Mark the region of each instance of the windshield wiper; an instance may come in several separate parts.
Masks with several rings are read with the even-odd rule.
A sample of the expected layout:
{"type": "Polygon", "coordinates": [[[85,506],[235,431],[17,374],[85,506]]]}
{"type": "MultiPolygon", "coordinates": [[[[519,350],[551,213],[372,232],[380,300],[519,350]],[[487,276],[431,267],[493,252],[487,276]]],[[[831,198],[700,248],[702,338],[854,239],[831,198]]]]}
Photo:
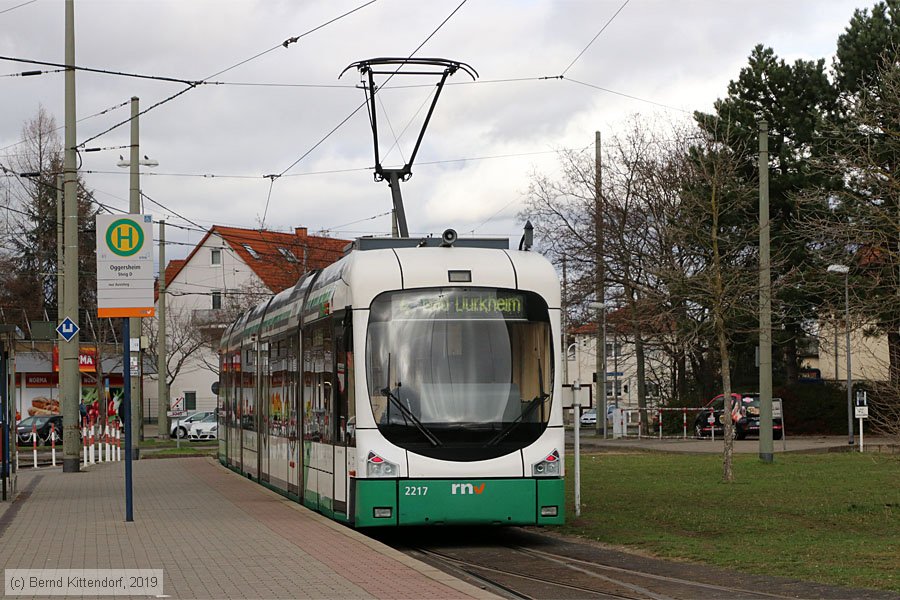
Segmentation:
{"type": "Polygon", "coordinates": [[[510,433],[527,417],[535,410],[537,406],[541,405],[550,395],[546,393],[542,393],[531,400],[522,412],[515,420],[511,422],[489,441],[484,446],[490,446],[495,445],[501,441],[510,433]]]}
{"type": "Polygon", "coordinates": [[[518,417],[507,425],[496,435],[489,441],[485,445],[485,447],[495,445],[501,441],[508,435],[527,417],[540,405],[543,410],[543,402],[551,396],[544,391],[543,373],[540,358],[537,359],[538,369],[539,395],[532,399],[518,417]]]}
{"type": "Polygon", "coordinates": [[[410,409],[403,405],[400,399],[397,398],[389,388],[385,387],[381,391],[400,411],[402,416],[413,424],[417,429],[434,447],[442,445],[439,439],[414,415],[410,409]]]}

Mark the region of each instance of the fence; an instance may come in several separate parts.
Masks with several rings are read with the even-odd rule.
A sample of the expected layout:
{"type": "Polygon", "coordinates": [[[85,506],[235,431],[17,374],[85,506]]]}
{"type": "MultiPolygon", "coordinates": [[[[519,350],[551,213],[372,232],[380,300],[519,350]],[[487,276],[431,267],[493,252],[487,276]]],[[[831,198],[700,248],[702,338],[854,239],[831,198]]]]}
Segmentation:
{"type": "MultiPolygon", "coordinates": [[[[616,409],[612,416],[613,437],[631,437],[653,439],[688,439],[689,433],[691,438],[699,438],[708,435],[710,440],[722,439],[723,433],[716,434],[717,418],[721,419],[721,408],[717,413],[709,407],[678,407],[672,408],[656,407],[654,408],[634,408],[616,409]],[[640,418],[642,411],[647,413],[647,431],[644,431],[644,420],[640,418]],[[704,420],[697,420],[697,413],[708,415],[704,420]],[[689,413],[693,418],[688,418],[689,413]]],[[[780,436],[785,444],[786,434],[783,422],[782,405],[780,400],[773,400],[773,418],[780,419],[780,436]]],[[[722,423],[717,424],[722,428],[722,423]]]]}
{"type": "Polygon", "coordinates": [[[696,413],[706,412],[712,414],[709,408],[691,408],[687,407],[671,408],[638,408],[616,409],[613,413],[613,437],[627,437],[669,439],[687,439],[690,427],[692,438],[694,434],[693,427],[696,413]],[[647,412],[648,431],[644,431],[644,420],[640,418],[641,412],[647,412]],[[689,412],[692,416],[689,427],[688,418],[689,412]],[[680,435],[677,433],[680,425],[680,435]]]}

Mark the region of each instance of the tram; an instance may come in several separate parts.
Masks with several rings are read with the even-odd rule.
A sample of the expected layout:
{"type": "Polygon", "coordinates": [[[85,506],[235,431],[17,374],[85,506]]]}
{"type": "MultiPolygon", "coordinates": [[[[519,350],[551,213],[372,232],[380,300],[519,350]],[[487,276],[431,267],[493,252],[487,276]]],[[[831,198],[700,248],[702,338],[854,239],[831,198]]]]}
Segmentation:
{"type": "Polygon", "coordinates": [[[521,525],[562,525],[564,518],[564,434],[560,396],[560,286],[553,266],[536,252],[510,250],[505,239],[460,239],[449,229],[442,238],[360,238],[351,244],[342,259],[324,269],[306,274],[296,285],[245,312],[225,330],[220,347],[219,424],[219,459],[224,465],[331,518],[358,527],[482,524],[521,525]]]}

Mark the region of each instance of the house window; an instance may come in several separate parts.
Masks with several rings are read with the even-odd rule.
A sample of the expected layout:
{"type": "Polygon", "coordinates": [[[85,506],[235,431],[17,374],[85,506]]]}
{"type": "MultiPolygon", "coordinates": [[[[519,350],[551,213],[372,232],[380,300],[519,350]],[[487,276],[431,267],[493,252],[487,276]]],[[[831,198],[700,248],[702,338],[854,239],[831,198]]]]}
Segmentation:
{"type": "Polygon", "coordinates": [[[279,252],[281,253],[284,258],[290,262],[295,263],[299,262],[297,258],[290,249],[285,248],[281,247],[278,247],[279,252]]]}
{"type": "Polygon", "coordinates": [[[215,248],[210,250],[211,265],[220,265],[222,262],[221,249],[215,248]]]}
{"type": "Polygon", "coordinates": [[[196,410],[196,404],[197,406],[196,397],[196,391],[184,391],[184,402],[185,410],[188,411],[196,410]]]}
{"type": "Polygon", "coordinates": [[[606,384],[606,397],[613,397],[613,388],[615,385],[615,396],[618,397],[622,395],[622,380],[616,380],[612,381],[607,379],[606,384]]]}
{"type": "Polygon", "coordinates": [[[219,291],[213,291],[211,295],[212,301],[212,309],[216,310],[222,308],[222,293],[219,291]]]}
{"type": "Polygon", "coordinates": [[[606,343],[606,356],[614,358],[617,357],[622,356],[622,347],[620,343],[616,342],[617,343],[606,343]]]}
{"type": "Polygon", "coordinates": [[[255,259],[259,259],[260,257],[259,253],[248,244],[243,244],[243,248],[249,253],[251,257],[255,259]]]}

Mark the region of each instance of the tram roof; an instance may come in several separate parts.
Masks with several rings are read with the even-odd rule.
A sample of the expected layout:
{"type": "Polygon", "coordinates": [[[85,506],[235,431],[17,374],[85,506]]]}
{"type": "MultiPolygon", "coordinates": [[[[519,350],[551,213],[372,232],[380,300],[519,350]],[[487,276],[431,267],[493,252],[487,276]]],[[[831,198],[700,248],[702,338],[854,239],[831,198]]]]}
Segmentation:
{"type": "MultiPolygon", "coordinates": [[[[344,247],[344,253],[348,254],[355,250],[373,250],[403,248],[430,247],[440,247],[445,244],[441,238],[428,236],[421,238],[369,237],[360,237],[344,247]]],[[[492,237],[464,238],[460,237],[453,242],[452,246],[457,247],[497,249],[509,249],[509,239],[504,237],[492,237]]]]}

